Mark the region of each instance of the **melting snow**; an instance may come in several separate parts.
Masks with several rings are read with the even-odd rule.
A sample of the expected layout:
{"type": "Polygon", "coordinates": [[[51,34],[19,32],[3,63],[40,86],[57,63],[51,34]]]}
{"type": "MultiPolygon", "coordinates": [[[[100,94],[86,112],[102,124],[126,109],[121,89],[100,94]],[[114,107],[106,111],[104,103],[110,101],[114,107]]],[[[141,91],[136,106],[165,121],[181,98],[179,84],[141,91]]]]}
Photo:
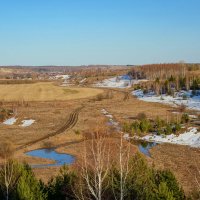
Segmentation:
{"type": "Polygon", "coordinates": [[[102,114],[104,114],[109,120],[108,125],[111,126],[112,126],[118,131],[120,131],[119,123],[113,119],[113,115],[109,114],[109,112],[104,109],[101,110],[102,114]]]}
{"type": "Polygon", "coordinates": [[[14,125],[14,123],[18,120],[14,117],[13,117],[9,119],[7,119],[7,120],[3,122],[3,124],[8,125],[14,125]]]}
{"type": "Polygon", "coordinates": [[[184,105],[190,109],[193,109],[200,110],[200,95],[192,96],[192,91],[182,91],[175,93],[175,95],[174,97],[166,95],[162,95],[156,96],[157,95],[153,92],[150,92],[146,94],[144,94],[142,90],[136,90],[131,93],[136,96],[141,100],[148,102],[155,102],[167,104],[173,105],[175,106],[183,104],[184,105]],[[183,99],[183,96],[186,96],[187,98],[188,99],[183,99]]]}
{"type": "Polygon", "coordinates": [[[78,83],[84,83],[87,79],[88,78],[85,78],[83,79],[78,83]]]}
{"type": "Polygon", "coordinates": [[[70,78],[70,75],[56,75],[55,78],[57,79],[61,79],[66,80],[70,78]]]}
{"type": "Polygon", "coordinates": [[[112,88],[128,88],[135,84],[137,84],[142,81],[147,81],[145,80],[135,80],[131,79],[131,77],[127,75],[123,75],[125,76],[119,76],[108,79],[106,79],[102,81],[95,84],[96,87],[103,87],[107,88],[105,87],[112,88]]]}
{"type": "Polygon", "coordinates": [[[101,112],[105,115],[109,113],[104,109],[101,110],[101,112]]]}
{"type": "Polygon", "coordinates": [[[27,127],[31,125],[36,121],[32,119],[28,119],[30,120],[23,120],[21,125],[19,126],[26,127],[27,127]]]}
{"type": "Polygon", "coordinates": [[[148,135],[144,137],[140,138],[147,141],[151,141],[165,143],[169,143],[183,145],[187,145],[193,147],[200,147],[200,132],[197,131],[197,128],[190,127],[185,133],[184,133],[177,136],[173,134],[169,135],[148,135]]]}

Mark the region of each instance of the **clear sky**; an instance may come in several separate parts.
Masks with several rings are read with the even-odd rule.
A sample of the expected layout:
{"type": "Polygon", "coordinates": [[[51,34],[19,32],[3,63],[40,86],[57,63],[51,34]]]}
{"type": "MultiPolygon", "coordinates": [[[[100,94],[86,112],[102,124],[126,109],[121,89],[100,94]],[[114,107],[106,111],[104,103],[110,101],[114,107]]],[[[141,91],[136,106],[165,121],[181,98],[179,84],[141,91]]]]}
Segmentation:
{"type": "Polygon", "coordinates": [[[177,62],[181,60],[188,62],[200,62],[200,0],[0,0],[0,65],[61,65],[108,64],[138,64],[168,62],[177,62]]]}

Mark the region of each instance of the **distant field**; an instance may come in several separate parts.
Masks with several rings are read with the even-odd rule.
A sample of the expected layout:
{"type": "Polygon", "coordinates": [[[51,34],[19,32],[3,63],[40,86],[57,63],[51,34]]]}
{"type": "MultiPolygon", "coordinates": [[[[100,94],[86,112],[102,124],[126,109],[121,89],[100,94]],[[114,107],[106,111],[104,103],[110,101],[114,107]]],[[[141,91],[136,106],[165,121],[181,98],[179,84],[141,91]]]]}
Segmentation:
{"type": "Polygon", "coordinates": [[[9,101],[23,101],[21,100],[28,101],[45,101],[64,100],[69,100],[74,99],[85,98],[95,96],[103,92],[103,90],[92,88],[69,88],[56,86],[51,83],[35,83],[33,84],[14,84],[10,85],[4,84],[6,85],[0,85],[0,100],[9,101]]]}

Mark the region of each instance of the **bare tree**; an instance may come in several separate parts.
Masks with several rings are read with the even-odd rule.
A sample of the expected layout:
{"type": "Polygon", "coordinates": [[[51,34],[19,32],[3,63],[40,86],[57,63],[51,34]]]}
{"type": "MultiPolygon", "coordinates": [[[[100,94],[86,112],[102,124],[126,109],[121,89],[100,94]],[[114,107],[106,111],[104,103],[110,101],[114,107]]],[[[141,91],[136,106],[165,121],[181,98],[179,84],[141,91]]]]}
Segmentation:
{"type": "MultiPolygon", "coordinates": [[[[129,142],[125,144],[125,142],[122,136],[121,135],[120,143],[118,145],[119,153],[117,157],[118,161],[117,159],[118,164],[117,166],[119,171],[120,179],[119,178],[120,190],[118,198],[115,193],[114,188],[113,191],[114,195],[116,200],[118,199],[123,200],[125,198],[127,191],[127,180],[131,167],[129,164],[130,158],[130,146],[131,144],[129,142]]],[[[112,175],[112,187],[114,184],[114,176],[116,175],[112,175]]]]}
{"type": "Polygon", "coordinates": [[[106,138],[101,136],[100,132],[96,132],[96,137],[89,141],[85,141],[83,157],[81,167],[81,176],[84,183],[81,184],[79,192],[78,199],[92,199],[101,200],[103,194],[106,187],[106,178],[108,174],[110,166],[110,148],[109,144],[105,141],[106,138]],[[88,192],[88,196],[87,197],[83,194],[83,190],[85,189],[85,187],[88,192]]]}
{"type": "Polygon", "coordinates": [[[13,143],[9,141],[4,141],[0,148],[0,157],[2,157],[4,161],[4,164],[1,166],[0,171],[0,184],[2,189],[3,189],[6,199],[7,200],[9,199],[9,194],[12,190],[16,184],[17,181],[19,177],[20,176],[16,174],[16,163],[13,161],[11,159],[13,155],[14,151],[14,147],[13,143]]]}
{"type": "Polygon", "coordinates": [[[18,180],[20,176],[17,171],[16,167],[16,163],[15,165],[14,161],[8,160],[10,161],[5,160],[5,162],[3,166],[1,167],[0,172],[0,184],[2,189],[3,189],[5,196],[6,200],[9,200],[9,197],[10,193],[16,185],[18,180]]]}

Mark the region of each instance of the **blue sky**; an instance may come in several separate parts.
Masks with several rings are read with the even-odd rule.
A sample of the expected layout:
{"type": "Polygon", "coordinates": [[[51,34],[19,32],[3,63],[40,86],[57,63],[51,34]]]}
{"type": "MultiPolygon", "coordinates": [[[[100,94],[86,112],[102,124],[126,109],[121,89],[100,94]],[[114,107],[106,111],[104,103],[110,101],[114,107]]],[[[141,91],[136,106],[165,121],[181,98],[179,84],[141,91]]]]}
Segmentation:
{"type": "Polygon", "coordinates": [[[169,62],[177,62],[181,60],[188,62],[200,62],[200,0],[0,0],[0,65],[67,65],[102,64],[137,64],[169,62]]]}

